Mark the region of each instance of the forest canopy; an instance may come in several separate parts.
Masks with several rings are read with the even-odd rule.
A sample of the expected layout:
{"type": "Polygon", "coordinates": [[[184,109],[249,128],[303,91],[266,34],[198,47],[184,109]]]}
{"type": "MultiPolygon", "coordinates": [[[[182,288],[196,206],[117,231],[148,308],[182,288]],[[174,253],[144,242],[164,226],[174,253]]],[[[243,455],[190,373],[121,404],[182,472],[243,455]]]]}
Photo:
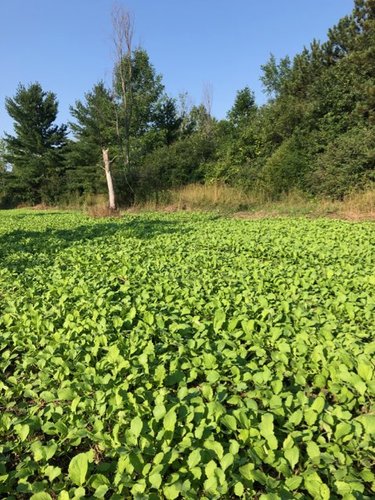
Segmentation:
{"type": "Polygon", "coordinates": [[[248,87],[238,90],[235,100],[225,119],[217,120],[211,113],[209,102],[189,107],[183,95],[177,100],[166,93],[162,77],[154,67],[145,49],[131,46],[132,27],[127,16],[116,17],[118,41],[118,56],[113,71],[113,85],[109,87],[99,81],[71,106],[71,123],[57,126],[58,97],[36,82],[27,86],[20,84],[13,97],[6,98],[5,106],[14,123],[14,134],[6,134],[0,143],[0,206],[5,207],[36,203],[56,204],[81,197],[110,192],[110,181],[112,186],[111,208],[144,200],[164,191],[195,182],[203,183],[217,181],[249,191],[265,193],[270,199],[276,199],[291,190],[298,189],[310,195],[341,199],[350,192],[368,188],[375,180],[375,0],[355,0],[353,11],[330,29],[324,42],[314,40],[293,58],[286,55],[278,61],[272,54],[262,67],[261,79],[268,101],[263,105],[257,104],[252,90],[248,87]]]}

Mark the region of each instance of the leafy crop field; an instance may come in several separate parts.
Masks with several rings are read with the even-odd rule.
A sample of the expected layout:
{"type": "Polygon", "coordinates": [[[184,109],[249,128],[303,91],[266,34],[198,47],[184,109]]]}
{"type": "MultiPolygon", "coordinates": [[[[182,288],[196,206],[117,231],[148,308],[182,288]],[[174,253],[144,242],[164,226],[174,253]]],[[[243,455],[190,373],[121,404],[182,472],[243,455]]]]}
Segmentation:
{"type": "Polygon", "coordinates": [[[0,498],[31,498],[35,500],[82,498],[126,499],[225,498],[290,499],[375,498],[374,456],[375,412],[374,352],[375,294],[374,224],[298,219],[247,221],[192,214],[126,216],[122,219],[93,221],[80,214],[24,212],[0,212],[0,498]]]}

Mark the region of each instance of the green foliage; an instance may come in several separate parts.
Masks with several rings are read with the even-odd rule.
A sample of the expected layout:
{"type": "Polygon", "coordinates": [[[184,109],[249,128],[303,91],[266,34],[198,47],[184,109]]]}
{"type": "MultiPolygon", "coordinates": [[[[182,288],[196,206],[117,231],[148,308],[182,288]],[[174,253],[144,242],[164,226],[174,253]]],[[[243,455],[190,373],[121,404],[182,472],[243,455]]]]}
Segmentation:
{"type": "Polygon", "coordinates": [[[131,55],[125,55],[115,69],[115,76],[114,89],[119,106],[119,122],[124,131],[126,136],[132,136],[136,137],[145,133],[156,119],[160,112],[159,105],[159,101],[162,97],[164,89],[161,75],[156,74],[155,70],[150,61],[147,52],[143,49],[139,48],[133,51],[131,55]]]}
{"type": "Polygon", "coordinates": [[[262,83],[267,94],[271,96],[277,97],[281,92],[285,83],[289,76],[291,68],[291,62],[289,57],[282,58],[278,64],[275,57],[272,53],[269,59],[266,64],[262,65],[261,68],[263,72],[261,79],[262,83]]]}
{"type": "Polygon", "coordinates": [[[282,142],[282,143],[266,161],[264,166],[258,178],[259,187],[272,198],[276,198],[294,188],[303,188],[307,185],[304,181],[304,177],[309,165],[304,144],[303,138],[296,135],[291,138],[282,142]]]}
{"type": "Polygon", "coordinates": [[[100,149],[108,147],[111,145],[116,144],[117,140],[116,135],[116,111],[114,102],[110,92],[105,86],[103,82],[100,82],[93,87],[92,91],[85,94],[85,102],[76,101],[75,107],[71,107],[71,114],[76,121],[69,124],[76,138],[86,143],[100,155],[100,149]]]}
{"type": "Polygon", "coordinates": [[[228,113],[228,119],[236,126],[238,126],[246,121],[250,119],[256,110],[255,98],[254,94],[249,87],[245,87],[245,88],[237,92],[234,104],[230,111],[228,113]]]}
{"type": "Polygon", "coordinates": [[[374,127],[370,128],[359,127],[350,130],[344,134],[340,135],[327,146],[323,153],[318,156],[315,163],[315,168],[311,176],[312,186],[315,191],[334,198],[342,198],[352,190],[354,186],[364,188],[372,181],[375,181],[375,142],[374,144],[375,131],[374,127]]]}
{"type": "Polygon", "coordinates": [[[16,191],[23,201],[37,203],[42,201],[47,202],[53,202],[58,196],[61,185],[61,181],[63,174],[63,165],[62,150],[66,142],[66,125],[58,126],[53,124],[57,116],[58,103],[55,95],[51,92],[45,92],[39,83],[35,83],[26,87],[20,84],[14,98],[6,98],[5,103],[7,111],[14,121],[14,127],[15,135],[5,134],[6,150],[6,161],[11,164],[14,184],[10,187],[16,191]]]}
{"type": "Polygon", "coordinates": [[[297,188],[309,195],[328,196],[339,199],[349,192],[361,189],[374,179],[374,162],[372,142],[375,119],[375,0],[355,0],[353,12],[342,18],[329,30],[325,42],[314,40],[291,59],[287,56],[277,60],[273,54],[263,66],[261,79],[265,92],[271,99],[262,106],[257,106],[252,91],[247,87],[239,90],[225,120],[218,121],[211,116],[209,102],[190,107],[186,95],[180,96],[180,110],[175,100],[165,94],[162,76],[156,72],[145,49],[138,48],[123,55],[114,68],[114,79],[112,91],[99,82],[85,97],[85,102],[77,101],[71,111],[75,121],[71,126],[75,139],[64,148],[65,157],[63,162],[59,145],[65,144],[65,129],[52,126],[58,105],[53,94],[43,92],[39,84],[19,88],[16,98],[7,100],[8,110],[18,123],[17,137],[7,137],[8,155],[14,168],[12,172],[0,171],[1,201],[3,206],[14,205],[20,201],[57,201],[63,195],[66,201],[69,197],[101,193],[106,190],[100,166],[100,148],[108,148],[116,195],[123,205],[147,199],[158,200],[167,189],[201,181],[225,183],[256,195],[274,198],[297,188]],[[41,134],[40,123],[48,124],[46,132],[41,134]]]}
{"type": "Polygon", "coordinates": [[[172,498],[358,498],[371,499],[374,495],[375,374],[373,329],[375,317],[374,278],[371,223],[350,224],[331,220],[280,219],[249,221],[190,214],[128,216],[122,219],[93,220],[76,213],[45,213],[17,211],[0,213],[0,373],[0,496],[6,498],[172,498]]]}
{"type": "Polygon", "coordinates": [[[215,149],[215,144],[212,139],[203,136],[198,133],[196,133],[176,141],[170,145],[157,148],[152,152],[144,156],[140,164],[137,175],[136,193],[139,199],[147,199],[153,191],[157,193],[169,188],[179,187],[193,181],[200,181],[204,179],[204,170],[207,162],[212,159],[215,149]]]}

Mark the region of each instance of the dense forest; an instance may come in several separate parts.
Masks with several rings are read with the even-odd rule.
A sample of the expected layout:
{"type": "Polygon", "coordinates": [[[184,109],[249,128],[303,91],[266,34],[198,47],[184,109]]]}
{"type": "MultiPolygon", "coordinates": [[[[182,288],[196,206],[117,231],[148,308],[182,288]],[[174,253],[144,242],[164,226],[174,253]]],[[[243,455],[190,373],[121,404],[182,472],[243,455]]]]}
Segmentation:
{"type": "Polygon", "coordinates": [[[14,123],[14,135],[6,134],[0,143],[0,203],[2,207],[11,207],[21,204],[56,204],[108,192],[110,207],[123,206],[158,196],[162,192],[194,182],[202,183],[218,181],[249,191],[261,192],[274,199],[295,188],[312,195],[341,199],[350,191],[368,188],[375,180],[375,0],[355,0],[353,11],[330,29],[324,42],[314,40],[292,59],[287,56],[277,61],[272,54],[262,67],[262,82],[269,99],[263,106],[257,105],[252,90],[247,87],[238,91],[234,102],[225,119],[217,120],[211,114],[209,97],[200,106],[189,106],[187,95],[172,99],[165,91],[162,75],[158,74],[144,48],[132,48],[132,27],[126,13],[116,17],[114,25],[118,58],[113,71],[113,83],[110,88],[100,81],[71,107],[71,123],[57,126],[58,101],[54,93],[43,89],[38,82],[27,86],[20,84],[14,96],[6,99],[5,106],[14,123]]]}

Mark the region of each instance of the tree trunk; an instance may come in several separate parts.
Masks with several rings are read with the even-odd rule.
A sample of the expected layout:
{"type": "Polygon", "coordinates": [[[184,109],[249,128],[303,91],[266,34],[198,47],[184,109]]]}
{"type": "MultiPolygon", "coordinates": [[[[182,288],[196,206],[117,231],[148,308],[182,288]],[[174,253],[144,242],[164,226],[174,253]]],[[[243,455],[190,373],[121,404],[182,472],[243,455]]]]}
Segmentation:
{"type": "Polygon", "coordinates": [[[102,154],[104,167],[106,178],[108,190],[109,202],[109,209],[112,210],[116,210],[115,196],[113,184],[112,175],[110,169],[109,152],[108,148],[103,148],[102,150],[102,154]]]}

